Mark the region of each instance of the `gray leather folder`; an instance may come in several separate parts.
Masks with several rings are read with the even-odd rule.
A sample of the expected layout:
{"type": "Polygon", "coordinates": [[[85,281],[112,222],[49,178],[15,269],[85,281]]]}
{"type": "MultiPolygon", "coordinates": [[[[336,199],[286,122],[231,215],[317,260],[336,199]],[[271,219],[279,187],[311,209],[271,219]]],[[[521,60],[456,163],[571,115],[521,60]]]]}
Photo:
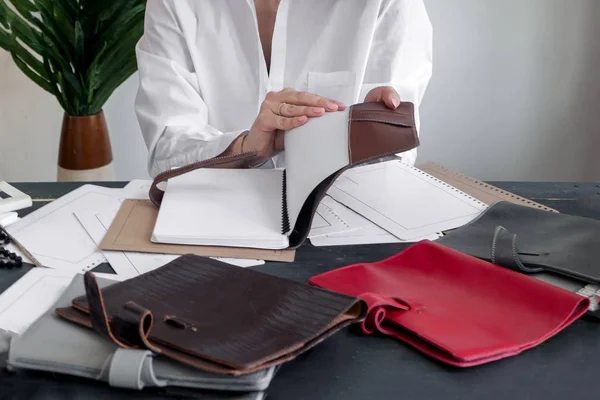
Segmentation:
{"type": "Polygon", "coordinates": [[[450,232],[436,242],[462,252],[526,274],[543,273],[552,273],[594,284],[600,283],[600,220],[565,214],[553,213],[503,201],[494,204],[472,222],[450,232]]]}
{"type": "MultiPolygon", "coordinates": [[[[262,399],[262,392],[268,388],[275,373],[275,368],[270,368],[250,374],[235,377],[204,372],[178,363],[144,350],[123,349],[99,336],[93,331],[76,325],[62,319],[55,314],[55,308],[70,306],[73,298],[85,294],[83,275],[77,275],[54,306],[28,328],[23,335],[13,337],[10,341],[7,364],[8,369],[25,369],[59,373],[103,381],[114,387],[141,390],[146,387],[175,387],[235,392],[243,393],[242,399],[262,399]]],[[[105,287],[115,282],[98,278],[99,287],[105,287]]]]}

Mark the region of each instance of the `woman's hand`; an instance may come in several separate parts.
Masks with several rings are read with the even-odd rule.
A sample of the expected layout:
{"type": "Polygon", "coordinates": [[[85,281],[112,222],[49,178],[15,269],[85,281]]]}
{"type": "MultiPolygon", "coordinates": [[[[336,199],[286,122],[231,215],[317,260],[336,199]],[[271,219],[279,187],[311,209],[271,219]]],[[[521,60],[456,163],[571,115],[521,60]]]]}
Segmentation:
{"type": "Polygon", "coordinates": [[[240,139],[240,152],[257,151],[259,159],[264,160],[279,152],[283,151],[284,147],[283,132],[303,125],[311,118],[320,117],[326,113],[344,110],[346,106],[340,102],[324,98],[310,93],[297,91],[290,89],[285,89],[279,92],[269,92],[261,106],[259,114],[246,137],[240,139]]]}
{"type": "Polygon", "coordinates": [[[396,90],[392,87],[388,86],[382,86],[372,89],[366,96],[364,102],[381,102],[385,103],[388,108],[395,110],[400,104],[401,99],[399,95],[396,90]]]}

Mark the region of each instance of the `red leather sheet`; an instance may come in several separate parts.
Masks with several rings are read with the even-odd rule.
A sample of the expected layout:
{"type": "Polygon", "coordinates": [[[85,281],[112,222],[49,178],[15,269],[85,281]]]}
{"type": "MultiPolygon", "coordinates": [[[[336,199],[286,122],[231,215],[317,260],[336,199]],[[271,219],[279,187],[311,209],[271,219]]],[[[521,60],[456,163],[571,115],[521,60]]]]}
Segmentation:
{"type": "Polygon", "coordinates": [[[365,300],[369,306],[367,317],[361,325],[364,333],[368,335],[378,333],[393,337],[411,345],[439,361],[459,367],[470,367],[516,355],[541,343],[558,333],[584,314],[589,306],[589,299],[517,272],[493,264],[430,241],[422,241],[387,259],[378,262],[352,265],[312,277],[310,283],[317,286],[365,300]]]}

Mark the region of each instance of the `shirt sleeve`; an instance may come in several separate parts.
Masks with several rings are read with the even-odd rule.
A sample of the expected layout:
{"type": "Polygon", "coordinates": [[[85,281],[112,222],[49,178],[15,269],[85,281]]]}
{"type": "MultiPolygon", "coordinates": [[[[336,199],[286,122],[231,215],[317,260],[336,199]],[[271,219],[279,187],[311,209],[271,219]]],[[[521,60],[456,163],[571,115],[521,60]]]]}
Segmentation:
{"type": "Polygon", "coordinates": [[[135,101],[135,109],[138,120],[148,151],[148,172],[153,177],[166,170],[217,156],[223,152],[243,131],[222,132],[209,124],[207,107],[201,96],[194,68],[183,33],[174,11],[174,2],[169,0],[148,0],[146,9],[144,34],[136,46],[139,77],[139,88],[135,101]]]}
{"type": "MultiPolygon", "coordinates": [[[[377,28],[373,37],[365,75],[360,95],[361,102],[365,98],[369,91],[380,86],[393,86],[399,94],[402,101],[409,101],[415,103],[415,116],[418,133],[420,130],[420,117],[419,108],[432,74],[432,26],[426,11],[423,0],[387,0],[382,7],[379,17],[377,28]]],[[[406,163],[414,166],[417,150],[413,150],[399,154],[406,163]]]]}

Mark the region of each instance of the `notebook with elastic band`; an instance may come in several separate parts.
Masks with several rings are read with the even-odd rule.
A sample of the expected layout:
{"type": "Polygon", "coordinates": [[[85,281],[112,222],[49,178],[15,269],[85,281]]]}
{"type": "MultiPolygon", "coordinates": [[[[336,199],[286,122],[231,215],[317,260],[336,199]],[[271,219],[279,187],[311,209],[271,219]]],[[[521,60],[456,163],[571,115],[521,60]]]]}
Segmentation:
{"type": "Polygon", "coordinates": [[[305,284],[234,266],[215,260],[194,255],[184,255],[158,269],[103,289],[99,287],[93,272],[85,273],[86,295],[73,299],[71,306],[56,309],[57,314],[69,321],[92,329],[99,335],[123,348],[144,349],[191,367],[214,373],[233,375],[243,375],[279,365],[312,348],[341,329],[364,318],[367,306],[362,300],[305,284]]]}

